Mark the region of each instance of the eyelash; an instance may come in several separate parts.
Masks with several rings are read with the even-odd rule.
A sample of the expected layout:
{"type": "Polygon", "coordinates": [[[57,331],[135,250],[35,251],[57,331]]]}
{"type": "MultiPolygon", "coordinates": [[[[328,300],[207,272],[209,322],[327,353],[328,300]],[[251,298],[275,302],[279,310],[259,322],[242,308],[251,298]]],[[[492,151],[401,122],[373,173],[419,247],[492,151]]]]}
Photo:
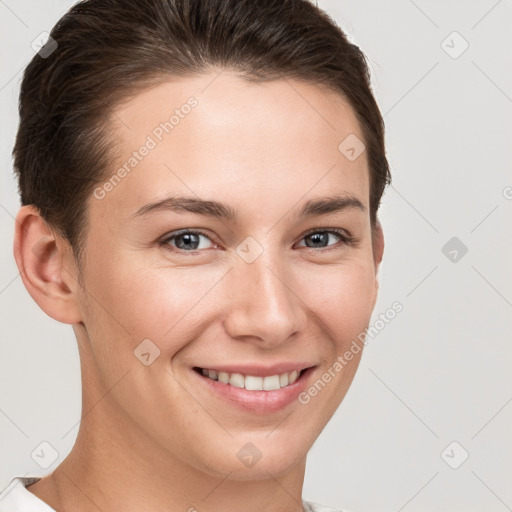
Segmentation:
{"type": "MultiPolygon", "coordinates": [[[[186,229],[174,233],[159,242],[160,246],[173,253],[183,254],[198,255],[205,250],[186,251],[178,248],[174,248],[168,244],[169,242],[174,239],[185,234],[196,234],[204,236],[214,243],[213,241],[207,233],[201,230],[194,230],[186,229]]],[[[321,233],[334,233],[340,238],[344,245],[353,246],[357,244],[357,239],[349,235],[343,230],[335,228],[317,228],[308,231],[302,235],[301,241],[310,235],[321,233]]],[[[341,249],[343,246],[329,246],[326,248],[321,248],[305,247],[310,251],[319,252],[328,252],[341,249]]]]}

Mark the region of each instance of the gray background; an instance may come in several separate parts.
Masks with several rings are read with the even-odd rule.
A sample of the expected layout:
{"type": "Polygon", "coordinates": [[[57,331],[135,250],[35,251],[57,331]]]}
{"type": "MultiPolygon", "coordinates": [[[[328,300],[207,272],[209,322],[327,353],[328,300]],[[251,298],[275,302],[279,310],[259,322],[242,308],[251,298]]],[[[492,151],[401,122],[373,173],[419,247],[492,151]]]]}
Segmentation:
{"type": "MultiPolygon", "coordinates": [[[[512,440],[511,323],[512,301],[512,242],[511,231],[512,209],[512,70],[512,1],[319,0],[318,5],[328,11],[367,56],[372,70],[375,93],[385,119],[388,153],[394,182],[384,196],[380,214],[386,237],[386,249],[380,275],[380,294],[374,315],[375,319],[398,300],[405,308],[369,342],[350,392],[310,452],[303,494],[309,500],[343,507],[355,511],[512,511],[512,440]],[[452,237],[457,237],[456,253],[441,250],[452,237]],[[459,56],[465,40],[470,46],[459,56]],[[462,257],[461,242],[469,250],[462,257]]],[[[81,400],[78,354],[72,328],[48,318],[26,293],[12,255],[14,220],[19,204],[10,157],[17,121],[17,101],[21,72],[33,54],[31,43],[42,31],[48,31],[73,2],[0,0],[0,104],[2,120],[0,136],[0,237],[2,241],[0,283],[1,338],[0,343],[0,488],[14,476],[49,474],[72,447],[78,428],[81,400]],[[58,450],[60,458],[45,471],[29,455],[44,440],[58,450]]]]}

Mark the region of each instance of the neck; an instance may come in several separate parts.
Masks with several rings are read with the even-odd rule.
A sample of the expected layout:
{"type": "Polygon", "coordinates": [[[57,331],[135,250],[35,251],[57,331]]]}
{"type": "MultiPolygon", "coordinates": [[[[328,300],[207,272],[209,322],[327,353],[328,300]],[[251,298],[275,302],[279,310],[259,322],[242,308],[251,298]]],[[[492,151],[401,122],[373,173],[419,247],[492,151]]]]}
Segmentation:
{"type": "Polygon", "coordinates": [[[72,450],[52,474],[31,485],[28,489],[58,512],[95,512],[101,511],[146,512],[159,512],[163,510],[174,512],[244,511],[251,512],[302,512],[302,491],[306,458],[283,475],[273,476],[269,472],[255,480],[242,480],[230,478],[230,473],[222,474],[201,466],[200,462],[192,464],[160,446],[119,411],[109,399],[108,394],[90,381],[83,385],[82,410],[82,419],[77,438],[72,450]]]}
{"type": "Polygon", "coordinates": [[[151,447],[146,443],[141,443],[141,436],[120,438],[107,433],[114,431],[112,425],[108,427],[104,424],[98,432],[89,426],[81,428],[73,450],[52,474],[31,486],[30,490],[59,512],[96,512],[100,510],[131,512],[141,511],[154,512],[165,510],[171,512],[205,512],[222,510],[227,512],[243,510],[249,512],[275,512],[279,511],[302,512],[301,494],[305,469],[305,461],[285,475],[254,481],[239,481],[230,479],[229,474],[222,477],[207,474],[151,447]],[[40,495],[36,490],[37,486],[42,490],[40,495]]]}

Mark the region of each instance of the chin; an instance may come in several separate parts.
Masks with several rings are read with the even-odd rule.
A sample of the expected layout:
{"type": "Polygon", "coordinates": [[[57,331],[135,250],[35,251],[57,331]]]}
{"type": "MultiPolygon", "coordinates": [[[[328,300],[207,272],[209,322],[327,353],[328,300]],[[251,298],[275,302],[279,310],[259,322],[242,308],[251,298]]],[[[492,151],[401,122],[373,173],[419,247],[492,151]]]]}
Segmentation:
{"type": "MultiPolygon", "coordinates": [[[[212,454],[208,461],[202,460],[208,474],[225,477],[228,473],[231,480],[248,481],[266,480],[270,477],[279,477],[286,474],[298,465],[305,464],[307,453],[313,441],[309,439],[292,439],[288,436],[287,445],[278,435],[273,441],[264,438],[270,435],[265,432],[258,441],[258,436],[246,436],[252,438],[252,441],[239,441],[231,438],[226,444],[225,449],[212,454]]],[[[277,435],[273,432],[271,436],[277,435]]]]}

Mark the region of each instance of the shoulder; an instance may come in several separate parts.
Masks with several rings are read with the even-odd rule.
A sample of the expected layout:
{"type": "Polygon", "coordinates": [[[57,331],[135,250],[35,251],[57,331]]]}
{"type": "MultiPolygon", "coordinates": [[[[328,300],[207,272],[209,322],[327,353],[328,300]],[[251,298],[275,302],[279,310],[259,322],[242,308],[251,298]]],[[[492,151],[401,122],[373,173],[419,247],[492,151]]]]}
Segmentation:
{"type": "Polygon", "coordinates": [[[8,485],[0,490],[0,512],[56,512],[52,508],[26,489],[26,486],[38,481],[40,477],[13,477],[8,485]]]}
{"type": "Polygon", "coordinates": [[[351,511],[343,510],[341,509],[323,505],[309,501],[307,501],[303,500],[303,504],[304,512],[349,512],[351,511]]]}

